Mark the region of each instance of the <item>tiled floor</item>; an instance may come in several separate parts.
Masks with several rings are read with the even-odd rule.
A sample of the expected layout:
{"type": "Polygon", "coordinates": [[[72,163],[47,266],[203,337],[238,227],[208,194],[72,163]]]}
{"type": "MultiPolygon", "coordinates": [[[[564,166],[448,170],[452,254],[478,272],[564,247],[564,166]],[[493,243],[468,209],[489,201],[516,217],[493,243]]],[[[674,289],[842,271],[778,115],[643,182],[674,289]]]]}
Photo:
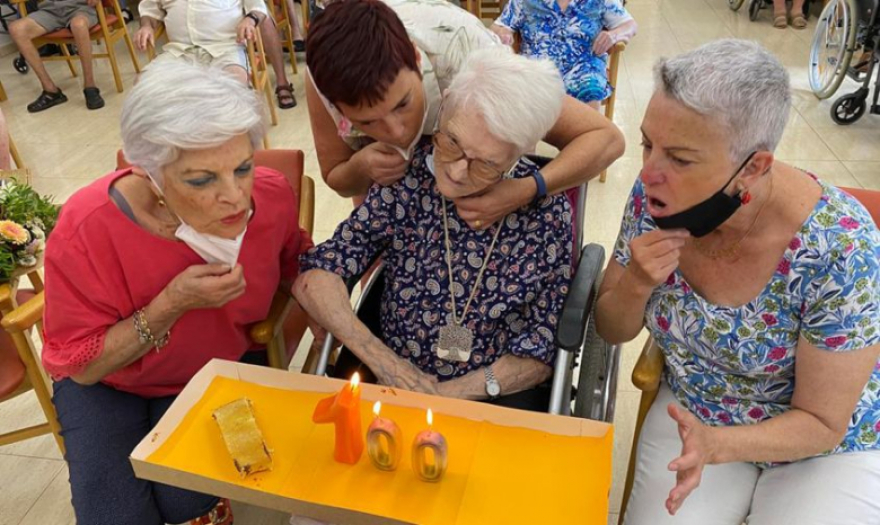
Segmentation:
{"type": "MultiPolygon", "coordinates": [[[[811,31],[777,30],[770,27],[770,13],[764,10],[757,22],[750,22],[745,12],[731,13],[725,0],[629,0],[628,8],[640,24],[639,34],[624,53],[619,81],[616,122],[625,133],[628,146],[625,156],[611,167],[607,184],[591,183],[589,194],[586,238],[610,249],[616,235],[625,198],[640,167],[639,124],[652,90],[651,64],[659,57],[690,49],[711,39],[734,36],[759,40],[781,58],[791,74],[795,107],[777,157],[814,172],[835,184],[880,189],[880,119],[868,115],[849,128],[836,127],[828,117],[831,101],[817,101],[809,91],[806,74],[811,31]]],[[[0,77],[11,100],[0,104],[23,158],[34,174],[33,182],[39,191],[54,193],[61,201],[83,185],[113,169],[119,141],[118,118],[124,94],[115,93],[107,61],[97,65],[97,75],[108,105],[98,112],[86,111],[78,79],[71,78],[64,64],[50,64],[50,71],[71,102],[38,115],[26,114],[25,107],[36,95],[39,87],[33,74],[19,75],[12,67],[12,56],[0,58],[0,77]]],[[[50,436],[0,448],[0,525],[65,525],[74,523],[66,469],[50,436]]],[[[324,240],[350,209],[350,201],[337,197],[320,180],[304,103],[295,109],[279,112],[280,125],[270,131],[273,146],[305,150],[307,171],[317,179],[317,208],[316,241],[324,240]]],[[[628,379],[644,338],[625,346],[617,402],[614,485],[611,495],[610,523],[616,523],[639,395],[628,379]]],[[[39,409],[33,398],[25,396],[0,405],[0,431],[39,422],[39,409]]],[[[285,516],[259,509],[237,506],[236,522],[243,525],[284,524],[285,516]]],[[[119,51],[127,88],[131,86],[135,75],[122,45],[119,51]]],[[[302,94],[302,74],[293,78],[298,94],[302,94]]],[[[854,90],[847,81],[840,93],[854,90]]]]}

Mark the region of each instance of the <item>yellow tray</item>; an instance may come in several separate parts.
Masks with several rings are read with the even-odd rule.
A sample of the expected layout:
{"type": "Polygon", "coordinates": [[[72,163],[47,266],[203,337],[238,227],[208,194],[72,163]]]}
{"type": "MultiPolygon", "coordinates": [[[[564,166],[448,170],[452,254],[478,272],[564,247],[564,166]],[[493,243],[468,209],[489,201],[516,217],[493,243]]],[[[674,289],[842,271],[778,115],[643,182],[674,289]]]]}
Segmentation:
{"type": "Polygon", "coordinates": [[[318,401],[341,388],[345,382],[214,360],[197,375],[154,430],[132,453],[132,462],[139,477],[342,524],[370,523],[465,524],[606,524],[611,476],[612,431],[609,425],[583,420],[510,410],[489,405],[392,390],[371,385],[362,385],[363,430],[372,421],[371,405],[377,398],[383,402],[382,416],[395,420],[403,431],[404,455],[397,472],[375,470],[365,453],[357,465],[338,464],[333,459],[333,425],[313,425],[310,415],[318,401]],[[219,406],[243,396],[252,399],[258,423],[273,454],[274,470],[239,478],[210,413],[219,406]],[[444,434],[449,444],[449,468],[442,482],[435,484],[420,482],[410,467],[410,445],[415,434],[425,428],[425,409],[431,407],[435,413],[434,429],[444,434]]]}

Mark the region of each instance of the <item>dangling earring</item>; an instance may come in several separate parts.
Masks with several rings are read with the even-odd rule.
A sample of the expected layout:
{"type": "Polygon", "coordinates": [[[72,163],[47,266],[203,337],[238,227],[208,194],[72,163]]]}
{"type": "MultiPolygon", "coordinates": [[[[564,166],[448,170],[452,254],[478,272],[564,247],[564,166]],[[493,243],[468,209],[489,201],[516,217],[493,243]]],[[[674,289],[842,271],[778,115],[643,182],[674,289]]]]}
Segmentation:
{"type": "Polygon", "coordinates": [[[752,197],[749,191],[747,190],[745,191],[744,191],[741,197],[741,201],[742,205],[746,205],[750,203],[752,199],[752,197]]]}
{"type": "Polygon", "coordinates": [[[158,205],[163,208],[166,207],[166,203],[164,197],[160,196],[156,198],[158,198],[158,205]]]}

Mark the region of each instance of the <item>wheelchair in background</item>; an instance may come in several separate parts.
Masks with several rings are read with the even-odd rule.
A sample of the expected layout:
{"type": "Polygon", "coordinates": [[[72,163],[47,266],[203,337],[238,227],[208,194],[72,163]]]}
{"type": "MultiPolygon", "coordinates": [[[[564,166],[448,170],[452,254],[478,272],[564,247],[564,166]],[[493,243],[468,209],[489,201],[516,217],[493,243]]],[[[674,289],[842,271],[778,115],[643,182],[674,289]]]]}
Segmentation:
{"type": "MultiPolygon", "coordinates": [[[[772,0],[749,0],[748,13],[749,11],[749,19],[753,21],[757,20],[761,10],[767,8],[772,8],[773,3],[772,0]]],[[[731,10],[735,12],[739,10],[745,1],[746,0],[728,0],[728,5],[731,10]]],[[[803,7],[803,13],[805,18],[809,19],[810,5],[810,0],[805,0],[803,7]]]]}
{"type": "MultiPolygon", "coordinates": [[[[613,421],[621,346],[608,344],[596,334],[593,309],[600,285],[605,258],[604,248],[596,244],[583,245],[583,231],[587,186],[577,187],[574,211],[574,265],[576,269],[560,318],[555,337],[557,352],[549,395],[548,413],[585,418],[609,423],[613,421]]],[[[384,271],[380,264],[364,285],[354,307],[357,317],[375,333],[380,333],[379,318],[384,281],[384,271]]],[[[353,371],[352,360],[356,360],[345,347],[338,348],[335,340],[329,333],[313,367],[302,372],[342,377],[353,371]]],[[[347,280],[346,285],[350,294],[361,279],[358,275],[347,280]]],[[[545,165],[551,159],[529,156],[539,166],[545,165]]],[[[369,370],[360,370],[362,375],[369,370]]]]}
{"type": "Polygon", "coordinates": [[[870,113],[880,114],[878,84],[880,80],[880,71],[877,67],[877,42],[880,35],[880,22],[877,18],[878,0],[830,0],[823,10],[814,34],[810,51],[809,80],[812,91],[820,99],[827,99],[834,95],[846,77],[861,84],[860,88],[837,99],[831,107],[831,119],[839,125],[853,124],[865,114],[872,78],[877,74],[870,113]],[[862,52],[854,65],[853,60],[856,51],[862,52]]]}

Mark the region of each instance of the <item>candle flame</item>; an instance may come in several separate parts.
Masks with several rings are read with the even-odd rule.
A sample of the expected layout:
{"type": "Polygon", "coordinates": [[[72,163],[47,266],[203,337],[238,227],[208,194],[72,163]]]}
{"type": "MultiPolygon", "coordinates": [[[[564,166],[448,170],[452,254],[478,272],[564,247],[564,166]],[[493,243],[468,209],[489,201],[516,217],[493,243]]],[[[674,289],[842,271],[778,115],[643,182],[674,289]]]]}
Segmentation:
{"type": "Polygon", "coordinates": [[[430,428],[433,424],[433,414],[431,409],[429,408],[427,411],[427,422],[430,428]]]}
{"type": "Polygon", "coordinates": [[[381,402],[377,400],[373,407],[373,411],[376,417],[380,416],[381,406],[381,402]]]}
{"type": "Polygon", "coordinates": [[[359,373],[355,372],[352,377],[351,380],[351,385],[353,391],[358,385],[360,381],[360,378],[359,373]]]}

